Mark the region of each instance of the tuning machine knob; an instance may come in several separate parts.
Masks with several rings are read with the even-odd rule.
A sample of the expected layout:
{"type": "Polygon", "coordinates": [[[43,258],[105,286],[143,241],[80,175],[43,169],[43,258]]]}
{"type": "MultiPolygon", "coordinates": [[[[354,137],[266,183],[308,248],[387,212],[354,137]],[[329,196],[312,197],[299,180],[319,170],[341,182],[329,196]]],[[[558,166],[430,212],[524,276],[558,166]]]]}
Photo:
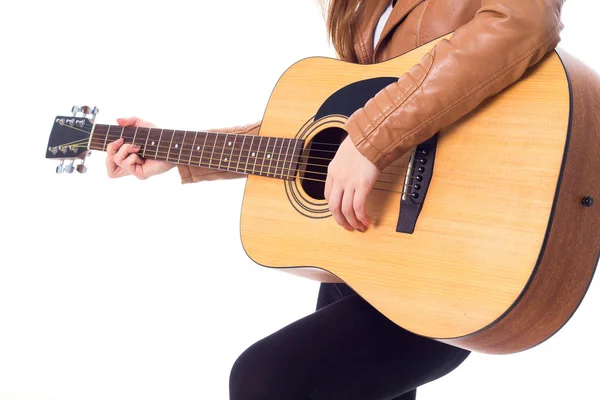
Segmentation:
{"type": "Polygon", "coordinates": [[[71,163],[65,166],[64,169],[65,172],[70,174],[71,173],[73,172],[75,168],[74,165],[74,160],[71,160],[71,163]]]}
{"type": "Polygon", "coordinates": [[[57,174],[60,174],[64,172],[64,160],[61,160],[60,164],[57,166],[56,171],[57,174]]]}
{"type": "Polygon", "coordinates": [[[93,122],[100,110],[96,107],[92,107],[85,105],[80,107],[76,105],[72,107],[72,113],[75,118],[78,114],[89,119],[93,122]]]}
{"type": "Polygon", "coordinates": [[[82,174],[87,172],[87,167],[85,165],[85,159],[83,159],[81,163],[76,166],[76,168],[77,172],[82,173],[82,174]]]}

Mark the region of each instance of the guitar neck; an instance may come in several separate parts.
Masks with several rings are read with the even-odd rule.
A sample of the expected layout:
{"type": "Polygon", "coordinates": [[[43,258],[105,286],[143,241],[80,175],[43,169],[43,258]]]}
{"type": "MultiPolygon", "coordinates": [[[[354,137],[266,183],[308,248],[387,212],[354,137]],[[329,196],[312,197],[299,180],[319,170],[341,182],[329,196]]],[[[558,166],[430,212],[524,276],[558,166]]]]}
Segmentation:
{"type": "Polygon", "coordinates": [[[193,131],[168,130],[159,128],[125,127],[113,125],[94,125],[90,140],[89,149],[106,151],[107,145],[122,137],[125,143],[136,144],[141,147],[138,153],[142,158],[162,160],[172,163],[264,176],[282,179],[293,179],[297,171],[299,158],[305,143],[301,140],[294,139],[193,131]]]}

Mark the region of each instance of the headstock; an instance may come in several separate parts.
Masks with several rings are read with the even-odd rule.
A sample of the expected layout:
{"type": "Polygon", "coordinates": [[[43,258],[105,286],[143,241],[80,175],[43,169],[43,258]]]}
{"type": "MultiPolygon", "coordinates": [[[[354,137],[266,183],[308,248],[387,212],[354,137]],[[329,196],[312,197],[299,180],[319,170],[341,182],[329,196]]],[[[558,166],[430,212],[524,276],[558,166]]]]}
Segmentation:
{"type": "Polygon", "coordinates": [[[95,106],[93,109],[87,106],[79,107],[74,105],[71,116],[57,116],[54,121],[46,150],[46,158],[60,160],[60,163],[56,170],[56,174],[64,172],[71,173],[76,169],[79,173],[84,173],[87,169],[84,164],[86,157],[91,154],[88,146],[95,119],[99,110],[95,106]],[[83,160],[76,167],[74,164],[76,160],[83,160]],[[70,161],[68,165],[64,165],[65,160],[70,161]]]}

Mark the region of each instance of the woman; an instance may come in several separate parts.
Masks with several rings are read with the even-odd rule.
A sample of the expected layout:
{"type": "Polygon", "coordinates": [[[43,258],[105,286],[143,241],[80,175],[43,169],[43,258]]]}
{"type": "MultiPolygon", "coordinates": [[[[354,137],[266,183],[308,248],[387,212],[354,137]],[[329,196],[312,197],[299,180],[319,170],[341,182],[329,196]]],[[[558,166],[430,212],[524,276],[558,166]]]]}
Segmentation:
{"type": "MultiPolygon", "coordinates": [[[[380,92],[350,117],[346,124],[348,135],[329,165],[325,193],[331,212],[338,224],[348,230],[366,231],[370,222],[365,210],[366,200],[382,169],[406,152],[471,111],[487,98],[496,94],[514,82],[558,44],[562,27],[560,16],[563,0],[397,0],[332,0],[326,3],[328,32],[341,59],[364,64],[384,61],[452,32],[451,37],[438,43],[421,61],[397,81],[380,92]]],[[[412,334],[393,324],[344,284],[321,284],[316,312],[288,326],[253,345],[240,356],[233,367],[230,379],[230,399],[314,399],[407,400],[416,398],[416,387],[445,375],[463,362],[470,352],[412,334]]],[[[106,163],[109,177],[131,175],[144,179],[171,169],[174,165],[154,160],[143,160],[135,153],[140,149],[117,140],[109,146],[106,163]]],[[[239,177],[239,174],[178,165],[183,183],[239,177]]],[[[247,135],[257,134],[261,123],[219,131],[247,135]]],[[[134,118],[117,120],[120,125],[148,126],[147,122],[134,118]]]]}

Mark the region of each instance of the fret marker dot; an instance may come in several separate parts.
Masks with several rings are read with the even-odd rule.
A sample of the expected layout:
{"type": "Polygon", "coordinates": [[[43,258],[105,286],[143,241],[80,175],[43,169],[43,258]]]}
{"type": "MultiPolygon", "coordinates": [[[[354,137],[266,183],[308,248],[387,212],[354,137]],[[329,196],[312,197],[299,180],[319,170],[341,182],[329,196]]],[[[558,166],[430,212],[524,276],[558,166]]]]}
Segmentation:
{"type": "Polygon", "coordinates": [[[232,144],[232,142],[228,142],[228,145],[231,146],[232,144]]]}
{"type": "Polygon", "coordinates": [[[226,158],[223,160],[226,162],[229,160],[226,158]]]}
{"type": "Polygon", "coordinates": [[[155,144],[154,140],[151,144],[153,147],[155,144]]]}
{"type": "Polygon", "coordinates": [[[200,150],[200,146],[197,146],[197,150],[199,151],[200,150]]]}
{"type": "Polygon", "coordinates": [[[267,156],[267,158],[268,160],[271,156],[269,153],[267,156]]]}
{"type": "Polygon", "coordinates": [[[178,144],[175,144],[175,148],[178,148],[178,144]]]}
{"type": "Polygon", "coordinates": [[[254,157],[256,153],[253,152],[252,155],[252,157],[254,157]]]}

